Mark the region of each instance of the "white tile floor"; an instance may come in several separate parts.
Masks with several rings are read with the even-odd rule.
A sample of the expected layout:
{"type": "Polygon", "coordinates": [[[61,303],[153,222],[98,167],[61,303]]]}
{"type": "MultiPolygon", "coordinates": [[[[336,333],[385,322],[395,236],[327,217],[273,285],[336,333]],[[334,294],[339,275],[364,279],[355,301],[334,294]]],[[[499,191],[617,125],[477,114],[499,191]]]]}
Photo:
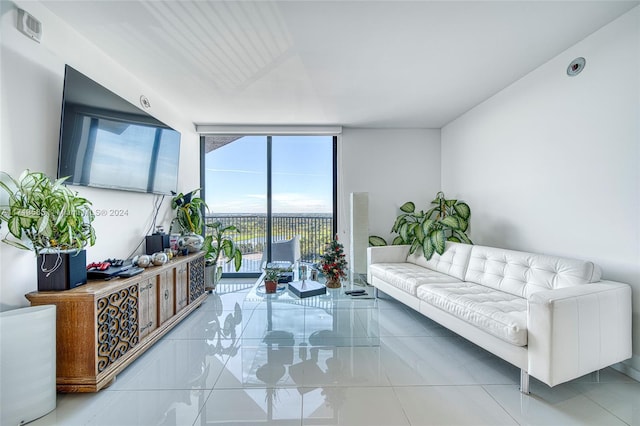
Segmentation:
{"type": "Polygon", "coordinates": [[[389,298],[361,302],[353,318],[355,334],[349,341],[310,333],[313,327],[325,327],[333,316],[299,306],[273,305],[272,346],[263,341],[265,305],[243,304],[248,287],[226,282],[197,310],[121,374],[113,385],[95,394],[58,394],[57,410],[30,424],[34,426],[53,425],[251,425],[255,424],[302,425],[640,425],[640,383],[611,369],[602,370],[599,383],[593,374],[553,388],[532,379],[531,396],[524,396],[518,391],[519,370],[389,298]],[[298,325],[285,331],[277,330],[277,324],[298,325]],[[379,335],[372,335],[372,320],[379,335]]]}

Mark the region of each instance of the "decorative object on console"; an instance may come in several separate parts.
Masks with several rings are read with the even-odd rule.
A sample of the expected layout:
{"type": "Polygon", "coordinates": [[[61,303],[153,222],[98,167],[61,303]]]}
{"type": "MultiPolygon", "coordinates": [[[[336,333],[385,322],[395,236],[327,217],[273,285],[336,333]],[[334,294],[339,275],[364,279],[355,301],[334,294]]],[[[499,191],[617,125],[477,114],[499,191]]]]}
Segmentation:
{"type": "Polygon", "coordinates": [[[169,260],[167,254],[163,252],[157,252],[152,255],[151,260],[154,266],[160,266],[168,262],[169,260]]]}
{"type": "Polygon", "coordinates": [[[224,235],[233,232],[240,232],[235,226],[231,225],[224,227],[221,222],[216,221],[212,223],[206,224],[207,231],[202,248],[205,253],[205,271],[206,287],[207,291],[215,290],[217,283],[221,277],[222,273],[222,266],[217,263],[221,260],[221,255],[224,255],[227,263],[233,261],[235,270],[239,271],[242,261],[242,254],[232,239],[224,235]]]}
{"type": "Polygon", "coordinates": [[[343,245],[339,242],[336,234],[336,238],[327,245],[324,253],[321,257],[320,264],[323,272],[327,279],[326,284],[327,288],[338,288],[342,286],[340,280],[346,276],[347,263],[343,245]]]}
{"type": "Polygon", "coordinates": [[[91,202],[75,193],[64,185],[66,178],[52,180],[44,173],[25,170],[17,180],[5,172],[0,172],[0,187],[8,196],[8,204],[0,206],[0,226],[6,221],[8,230],[2,241],[17,248],[34,251],[38,258],[38,289],[42,291],[47,290],[64,290],[86,283],[86,255],[83,249],[88,245],[92,246],[95,242],[95,231],[92,225],[94,214],[91,208],[91,202]]]}
{"type": "MultiPolygon", "coordinates": [[[[427,260],[431,259],[434,253],[443,254],[445,250],[445,241],[473,244],[466,234],[468,229],[471,212],[468,205],[455,199],[446,199],[444,193],[439,191],[432,203],[436,205],[426,212],[422,211],[416,212],[414,203],[409,201],[400,206],[401,213],[396,219],[391,231],[398,234],[391,243],[395,245],[411,245],[410,252],[412,255],[419,247],[427,260]]],[[[370,246],[383,246],[387,245],[386,239],[373,235],[368,238],[370,246]]]]}
{"type": "Polygon", "coordinates": [[[177,242],[178,250],[183,252],[183,254],[189,253],[193,253],[197,252],[201,250],[203,245],[204,239],[202,236],[194,233],[185,233],[178,238],[177,242]]]}
{"type": "Polygon", "coordinates": [[[133,264],[141,268],[145,268],[149,267],[152,263],[151,258],[149,255],[141,255],[133,258],[133,264]]]}

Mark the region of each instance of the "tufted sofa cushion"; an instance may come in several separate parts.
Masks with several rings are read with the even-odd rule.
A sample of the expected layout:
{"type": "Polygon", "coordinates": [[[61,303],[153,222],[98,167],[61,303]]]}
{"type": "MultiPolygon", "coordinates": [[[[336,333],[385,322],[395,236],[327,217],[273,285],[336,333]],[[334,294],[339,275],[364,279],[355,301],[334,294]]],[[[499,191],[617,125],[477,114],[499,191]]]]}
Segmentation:
{"type": "Polygon", "coordinates": [[[433,283],[421,285],[417,289],[417,297],[422,300],[447,312],[509,343],[519,346],[527,346],[527,300],[502,291],[477,284],[466,282],[459,283],[433,283]]]}
{"type": "Polygon", "coordinates": [[[567,287],[599,281],[601,273],[599,268],[591,262],[529,253],[483,246],[472,246],[469,264],[466,272],[465,281],[479,284],[517,296],[527,298],[532,294],[539,291],[567,287]]]}
{"type": "Polygon", "coordinates": [[[369,274],[373,277],[378,278],[416,297],[416,290],[420,285],[429,283],[442,282],[452,283],[461,281],[451,276],[410,263],[377,263],[369,266],[369,274]]]}
{"type": "Polygon", "coordinates": [[[421,250],[417,250],[412,254],[407,257],[407,262],[411,263],[452,276],[460,280],[464,279],[466,270],[468,265],[472,246],[467,244],[446,242],[445,251],[442,255],[435,253],[428,261],[423,255],[421,250]]]}

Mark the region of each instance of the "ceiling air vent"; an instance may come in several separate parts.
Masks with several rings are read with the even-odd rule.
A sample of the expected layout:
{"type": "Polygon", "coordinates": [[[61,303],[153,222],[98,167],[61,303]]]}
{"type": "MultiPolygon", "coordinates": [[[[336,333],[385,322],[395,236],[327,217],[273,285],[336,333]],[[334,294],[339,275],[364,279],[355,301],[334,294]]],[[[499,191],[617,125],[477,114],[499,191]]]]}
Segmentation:
{"type": "Polygon", "coordinates": [[[29,37],[38,42],[40,42],[42,34],[42,26],[40,21],[35,18],[27,12],[21,9],[18,9],[18,15],[17,26],[20,31],[29,37]]]}

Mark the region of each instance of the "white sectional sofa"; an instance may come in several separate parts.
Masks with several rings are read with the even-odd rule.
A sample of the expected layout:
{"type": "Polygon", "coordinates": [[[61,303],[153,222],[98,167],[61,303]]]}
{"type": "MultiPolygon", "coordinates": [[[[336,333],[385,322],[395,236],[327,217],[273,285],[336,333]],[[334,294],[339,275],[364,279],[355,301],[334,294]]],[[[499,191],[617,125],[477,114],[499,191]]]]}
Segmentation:
{"type": "Polygon", "coordinates": [[[632,309],[630,285],[602,280],[600,268],[591,262],[475,245],[448,243],[443,255],[434,254],[428,262],[419,252],[409,255],[409,246],[368,247],[368,282],[378,289],[521,369],[521,391],[529,394],[529,374],[551,387],[630,358],[632,353],[631,338],[632,309]]]}

